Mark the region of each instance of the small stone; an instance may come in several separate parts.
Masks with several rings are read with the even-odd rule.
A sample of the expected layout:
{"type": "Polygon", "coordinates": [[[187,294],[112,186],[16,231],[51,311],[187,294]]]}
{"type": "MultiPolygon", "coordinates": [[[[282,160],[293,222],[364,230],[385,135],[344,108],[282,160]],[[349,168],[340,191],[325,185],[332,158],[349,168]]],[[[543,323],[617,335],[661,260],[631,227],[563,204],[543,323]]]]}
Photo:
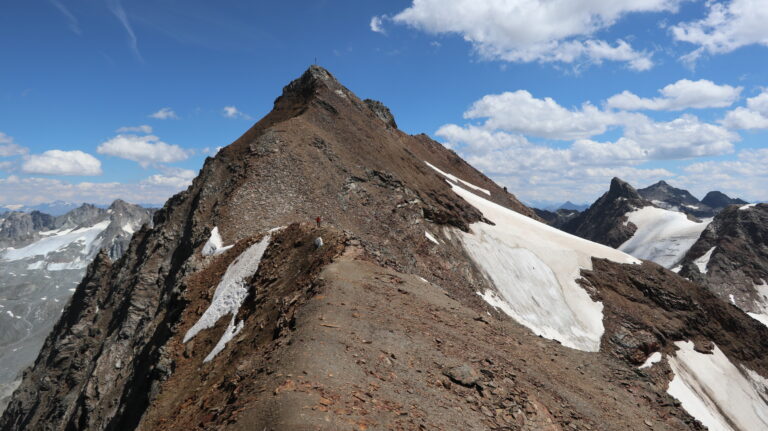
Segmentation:
{"type": "Polygon", "coordinates": [[[474,387],[478,382],[480,376],[478,372],[468,365],[465,364],[460,366],[449,368],[442,373],[456,383],[466,387],[474,387]]]}

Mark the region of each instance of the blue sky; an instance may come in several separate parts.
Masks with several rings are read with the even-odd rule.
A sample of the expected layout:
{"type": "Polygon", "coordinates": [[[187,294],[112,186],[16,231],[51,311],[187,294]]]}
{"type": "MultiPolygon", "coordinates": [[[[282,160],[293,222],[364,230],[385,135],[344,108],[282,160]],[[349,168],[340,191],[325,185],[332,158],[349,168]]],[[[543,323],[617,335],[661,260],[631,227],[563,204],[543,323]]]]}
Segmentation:
{"type": "Polygon", "coordinates": [[[380,99],[392,109],[400,128],[409,133],[424,132],[445,143],[526,201],[592,201],[606,189],[611,176],[619,176],[641,187],[662,179],[700,195],[713,188],[751,200],[768,200],[768,150],[765,144],[768,126],[768,93],[763,93],[768,62],[768,4],[764,1],[601,0],[309,1],[259,2],[185,0],[8,0],[0,16],[0,206],[28,205],[60,199],[104,203],[119,197],[135,202],[159,203],[188,184],[206,157],[235,139],[267,111],[283,87],[316,60],[359,96],[380,99]]]}

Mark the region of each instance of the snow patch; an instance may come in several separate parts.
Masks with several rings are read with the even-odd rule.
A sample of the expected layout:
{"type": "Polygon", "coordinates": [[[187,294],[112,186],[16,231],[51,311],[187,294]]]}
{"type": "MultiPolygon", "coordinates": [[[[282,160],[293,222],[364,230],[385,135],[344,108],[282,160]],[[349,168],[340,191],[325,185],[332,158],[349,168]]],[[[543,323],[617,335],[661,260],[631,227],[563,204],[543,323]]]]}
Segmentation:
{"type": "Polygon", "coordinates": [[[77,270],[86,268],[88,264],[85,260],[78,258],[73,261],[69,262],[64,262],[50,263],[45,267],[49,271],[77,270]]]}
{"type": "Polygon", "coordinates": [[[438,245],[440,245],[440,243],[430,232],[426,231],[425,230],[425,235],[427,239],[434,243],[438,245]]]}
{"type": "Polygon", "coordinates": [[[662,359],[662,354],[659,352],[654,352],[649,356],[643,364],[638,367],[640,369],[644,369],[649,368],[654,364],[660,362],[662,359]]]}
{"type": "Polygon", "coordinates": [[[222,253],[226,251],[232,247],[232,245],[228,246],[223,246],[223,242],[218,230],[218,227],[214,227],[212,230],[209,238],[203,247],[202,252],[202,256],[208,256],[217,255],[222,253]]]}
{"type": "Polygon", "coordinates": [[[631,222],[637,226],[637,230],[631,238],[619,246],[618,249],[638,258],[652,261],[669,269],[678,262],[696,241],[704,229],[708,226],[712,219],[705,219],[701,222],[696,222],[688,219],[684,213],[649,206],[626,213],[627,222],[631,222]]]}
{"type": "Polygon", "coordinates": [[[229,266],[217,286],[210,305],[196,323],[188,330],[183,339],[184,344],[194,337],[202,330],[212,328],[221,317],[231,314],[232,318],[228,327],[215,347],[204,360],[206,362],[212,359],[222,350],[228,341],[232,339],[242,327],[242,322],[236,325],[235,318],[240,307],[248,294],[248,290],[245,284],[245,280],[257,271],[262,257],[271,240],[271,234],[267,233],[258,243],[252,245],[235,259],[229,266]]]}
{"type": "Polygon", "coordinates": [[[604,330],[602,320],[602,304],[592,300],[584,289],[575,281],[581,277],[580,270],[592,268],[592,257],[606,258],[621,263],[641,263],[636,259],[619,251],[566,233],[487,200],[455,184],[451,184],[453,191],[480,211],[488,219],[494,222],[495,226],[480,222],[471,225],[472,234],[447,228],[445,233],[457,236],[472,259],[483,271],[499,292],[486,291],[477,293],[484,299],[539,335],[556,340],[569,347],[589,351],[598,351],[604,330]]]}
{"type": "Polygon", "coordinates": [[[746,312],[749,316],[759,321],[764,325],[768,327],[768,284],[765,280],[761,280],[762,284],[754,286],[759,298],[759,302],[756,305],[760,312],[746,312]]]}
{"type": "Polygon", "coordinates": [[[739,210],[747,210],[756,206],[757,204],[758,203],[753,203],[751,204],[747,204],[740,207],[739,206],[739,210]]]}
{"type": "Polygon", "coordinates": [[[711,247],[705,254],[694,261],[694,263],[698,268],[700,273],[705,274],[707,273],[707,268],[709,261],[711,258],[712,254],[716,247],[711,247]]]}
{"type": "Polygon", "coordinates": [[[459,178],[451,174],[445,172],[441,170],[435,166],[425,161],[428,166],[437,172],[455,183],[458,183],[477,191],[484,193],[489,196],[491,195],[490,191],[474,185],[459,178]]]}
{"type": "Polygon", "coordinates": [[[768,385],[765,379],[748,369],[740,371],[716,345],[711,354],[702,354],[694,350],[694,343],[686,340],[674,343],[679,349],[674,356],[669,356],[668,361],[675,376],[670,383],[667,392],[680,401],[684,409],[712,431],[760,430],[768,429],[768,405],[762,395],[768,391],[768,385]]]}

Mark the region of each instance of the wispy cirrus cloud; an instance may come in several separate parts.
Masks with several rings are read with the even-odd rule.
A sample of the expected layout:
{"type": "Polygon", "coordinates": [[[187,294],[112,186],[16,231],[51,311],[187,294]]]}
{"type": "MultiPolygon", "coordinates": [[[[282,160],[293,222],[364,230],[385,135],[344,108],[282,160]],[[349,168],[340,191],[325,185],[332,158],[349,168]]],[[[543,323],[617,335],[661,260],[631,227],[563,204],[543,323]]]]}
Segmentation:
{"type": "Polygon", "coordinates": [[[76,17],[60,0],[49,0],[52,5],[58,10],[67,18],[69,27],[72,32],[78,35],[82,34],[78,19],[76,17]]]}
{"type": "Polygon", "coordinates": [[[134,55],[140,62],[144,62],[143,56],[142,56],[138,46],[138,40],[124,8],[120,0],[106,0],[108,8],[117,19],[118,19],[128,35],[128,40],[129,46],[134,55]]]}

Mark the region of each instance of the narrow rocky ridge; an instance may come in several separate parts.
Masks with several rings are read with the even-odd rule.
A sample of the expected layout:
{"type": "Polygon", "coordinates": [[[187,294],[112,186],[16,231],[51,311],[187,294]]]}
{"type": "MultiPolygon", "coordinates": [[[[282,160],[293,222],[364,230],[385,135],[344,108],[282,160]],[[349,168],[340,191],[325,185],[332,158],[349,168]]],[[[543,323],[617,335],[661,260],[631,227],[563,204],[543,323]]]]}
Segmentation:
{"type": "MultiPolygon", "coordinates": [[[[593,270],[583,272],[585,289],[606,304],[606,331],[600,353],[584,353],[538,337],[483,301],[477,293],[495,287],[447,230],[470,231],[475,223],[492,223],[457,194],[429,164],[476,186],[470,192],[535,219],[535,213],[456,155],[425,135],[410,136],[394,128],[394,118],[377,104],[361,101],[325,70],[315,66],[284,88],[272,112],[205,164],[189,189],[171,198],[154,216],[154,227],[137,231],[123,256],[115,262],[102,252],[94,262],[0,421],[0,430],[251,429],[287,430],[388,429],[665,429],[703,429],[666,391],[670,377],[665,363],[647,373],[634,368],[657,346],[671,353],[673,341],[693,339],[701,346],[714,341],[736,362],[767,376],[768,345],[730,338],[768,338],[768,332],[742,312],[658,266],[608,264],[595,260],[593,270]],[[211,362],[202,362],[226,330],[226,317],[185,344],[182,337],[208,307],[217,282],[244,249],[264,238],[273,232],[257,271],[245,280],[248,295],[235,317],[243,328],[211,362]],[[207,257],[200,252],[215,227],[231,250],[207,257]],[[637,343],[621,335],[640,329],[637,343]]],[[[612,191],[633,199],[632,187],[618,181],[612,191]]],[[[622,236],[607,230],[606,239],[622,236]]]]}

